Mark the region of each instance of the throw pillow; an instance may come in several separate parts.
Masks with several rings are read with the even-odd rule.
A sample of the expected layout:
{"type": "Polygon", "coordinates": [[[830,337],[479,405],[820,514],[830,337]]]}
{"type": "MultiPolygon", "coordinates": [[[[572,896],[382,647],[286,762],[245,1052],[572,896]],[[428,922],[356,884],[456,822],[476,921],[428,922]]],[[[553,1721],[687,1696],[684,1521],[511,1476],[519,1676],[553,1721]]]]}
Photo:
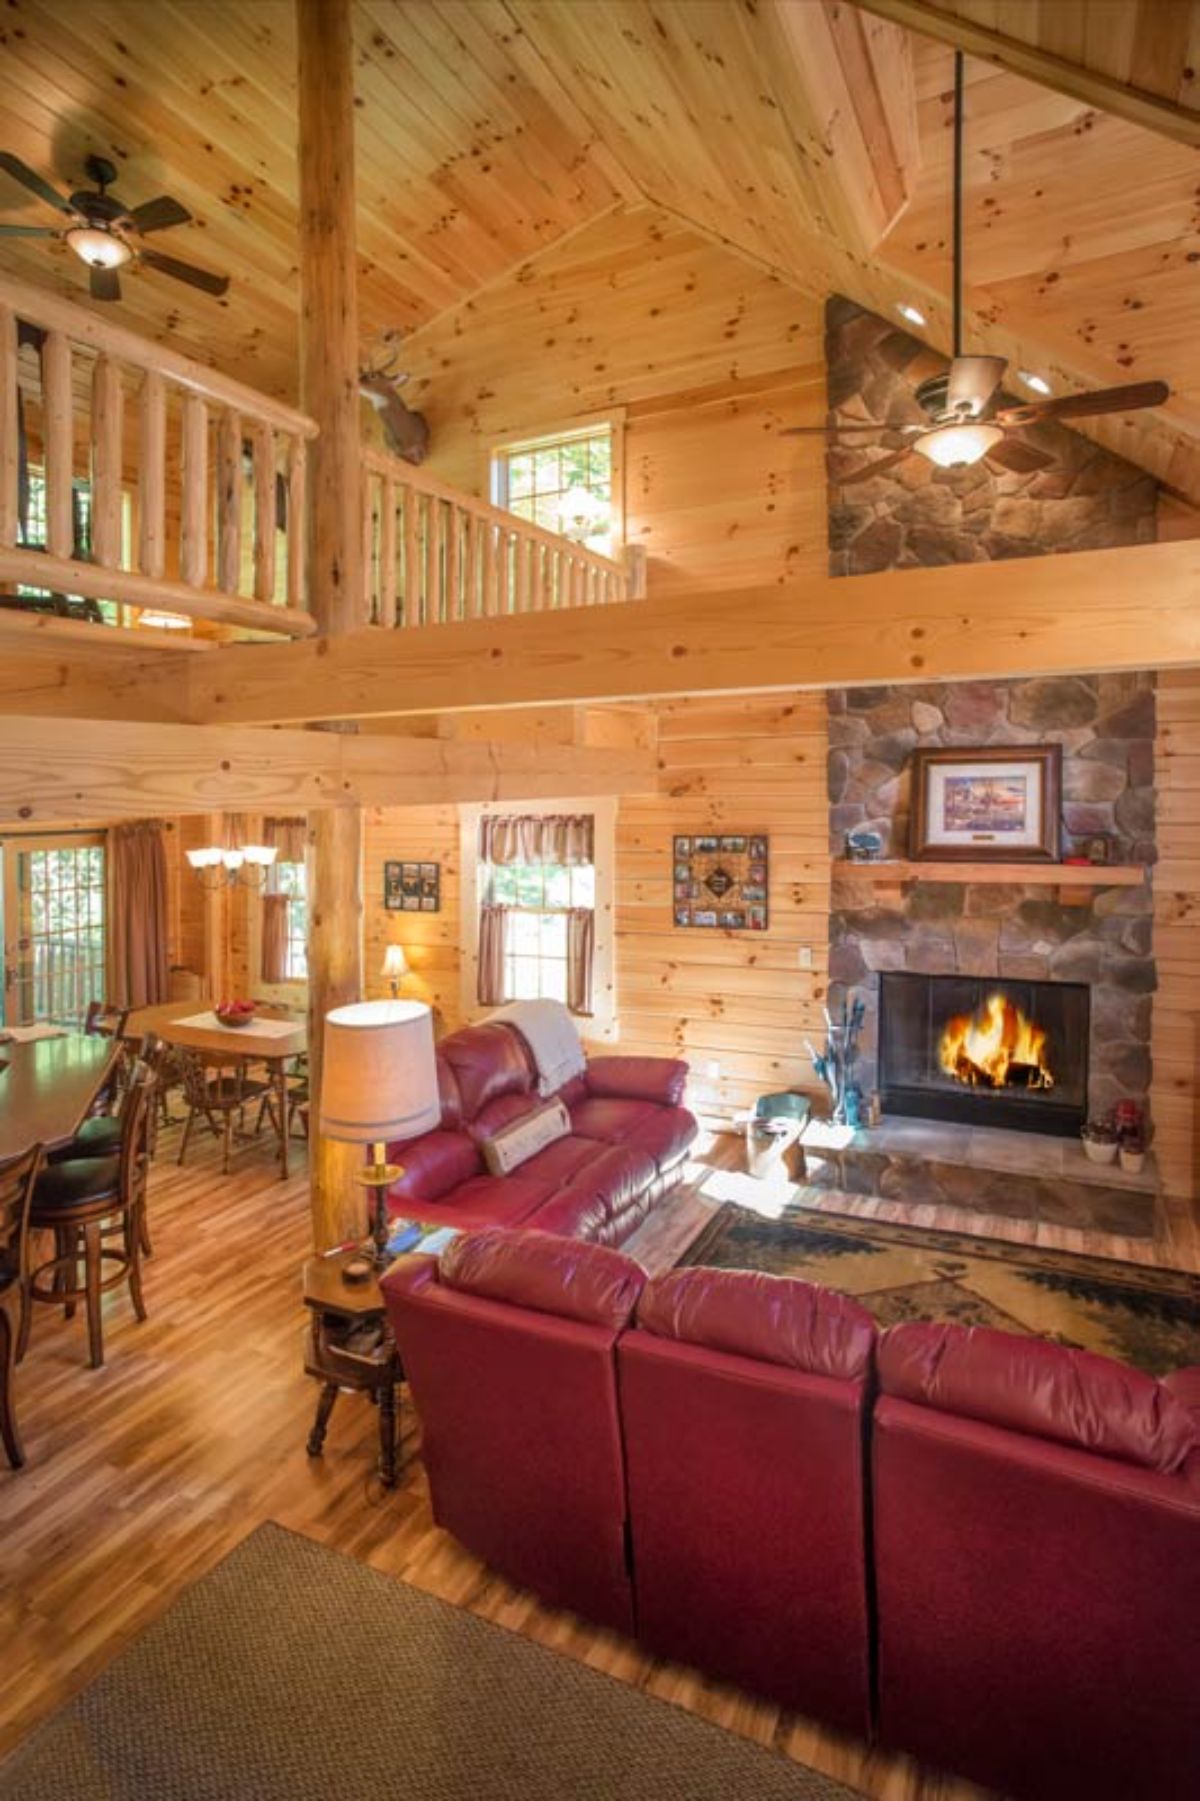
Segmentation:
{"type": "Polygon", "coordinates": [[[526,1115],[482,1142],[481,1148],[486,1166],[491,1174],[499,1176],[507,1175],[541,1151],[570,1132],[570,1118],[562,1102],[557,1100],[526,1115]]]}

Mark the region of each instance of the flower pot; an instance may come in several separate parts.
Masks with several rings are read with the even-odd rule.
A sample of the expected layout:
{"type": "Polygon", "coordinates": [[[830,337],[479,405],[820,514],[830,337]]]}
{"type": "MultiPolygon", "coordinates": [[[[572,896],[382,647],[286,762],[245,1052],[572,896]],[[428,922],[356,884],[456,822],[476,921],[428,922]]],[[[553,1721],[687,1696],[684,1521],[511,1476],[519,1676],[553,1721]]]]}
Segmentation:
{"type": "Polygon", "coordinates": [[[1116,1140],[1101,1140],[1084,1136],[1082,1141],[1085,1154],[1090,1161],[1099,1164],[1111,1164],[1117,1160],[1118,1148],[1116,1140]]]}
{"type": "Polygon", "coordinates": [[[1131,1149],[1121,1145],[1119,1152],[1119,1161],[1120,1167],[1124,1172],[1132,1174],[1140,1173],[1144,1167],[1146,1152],[1142,1149],[1131,1149]]]}

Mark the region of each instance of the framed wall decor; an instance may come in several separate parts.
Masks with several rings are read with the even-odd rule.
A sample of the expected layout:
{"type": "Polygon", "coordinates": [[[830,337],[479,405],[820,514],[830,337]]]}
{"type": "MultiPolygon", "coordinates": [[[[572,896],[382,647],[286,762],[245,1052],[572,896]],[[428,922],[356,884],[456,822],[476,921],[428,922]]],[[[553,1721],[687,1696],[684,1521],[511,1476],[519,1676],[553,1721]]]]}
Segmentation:
{"type": "Polygon", "coordinates": [[[688,928],[765,931],[768,923],[769,867],[769,840],[765,835],[740,833],[675,836],[673,840],[673,914],[675,926],[688,928]]]}
{"type": "Polygon", "coordinates": [[[916,860],[963,861],[1059,861],[1062,752],[1061,745],[918,749],[912,755],[911,857],[916,860]]]}
{"type": "Polygon", "coordinates": [[[384,908],[390,911],[419,912],[438,912],[440,908],[440,864],[433,862],[416,862],[387,860],[384,864],[384,908]]]}

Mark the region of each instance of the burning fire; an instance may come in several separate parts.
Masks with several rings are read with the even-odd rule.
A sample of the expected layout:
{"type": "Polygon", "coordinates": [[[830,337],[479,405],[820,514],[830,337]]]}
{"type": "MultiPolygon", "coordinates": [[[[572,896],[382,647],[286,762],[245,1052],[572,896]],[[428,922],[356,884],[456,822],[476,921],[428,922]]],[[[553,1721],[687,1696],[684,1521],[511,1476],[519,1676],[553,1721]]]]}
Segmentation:
{"type": "Polygon", "coordinates": [[[1046,1059],[1046,1031],[1028,1018],[1009,998],[999,993],[989,996],[983,1008],[975,1014],[953,1016],[946,1025],[941,1038],[939,1053],[942,1069],[956,1080],[972,1086],[1050,1089],[1055,1082],[1046,1059]]]}

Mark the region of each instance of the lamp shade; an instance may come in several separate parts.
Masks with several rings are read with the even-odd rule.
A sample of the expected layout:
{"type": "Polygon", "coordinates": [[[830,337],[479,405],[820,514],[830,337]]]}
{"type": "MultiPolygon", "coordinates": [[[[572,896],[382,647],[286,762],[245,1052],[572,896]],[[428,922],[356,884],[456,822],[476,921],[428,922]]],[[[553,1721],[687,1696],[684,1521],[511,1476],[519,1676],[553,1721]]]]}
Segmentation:
{"type": "Polygon", "coordinates": [[[408,974],[408,965],[404,949],[400,944],[391,943],[386,946],[382,970],[383,977],[399,980],[408,974]]]}
{"type": "Polygon", "coordinates": [[[430,1007],[415,1001],[391,1000],[356,1003],[331,1010],[325,1020],[320,1130],[330,1139],[354,1143],[372,1143],[411,1138],[438,1125],[441,1114],[430,1007]]]}

